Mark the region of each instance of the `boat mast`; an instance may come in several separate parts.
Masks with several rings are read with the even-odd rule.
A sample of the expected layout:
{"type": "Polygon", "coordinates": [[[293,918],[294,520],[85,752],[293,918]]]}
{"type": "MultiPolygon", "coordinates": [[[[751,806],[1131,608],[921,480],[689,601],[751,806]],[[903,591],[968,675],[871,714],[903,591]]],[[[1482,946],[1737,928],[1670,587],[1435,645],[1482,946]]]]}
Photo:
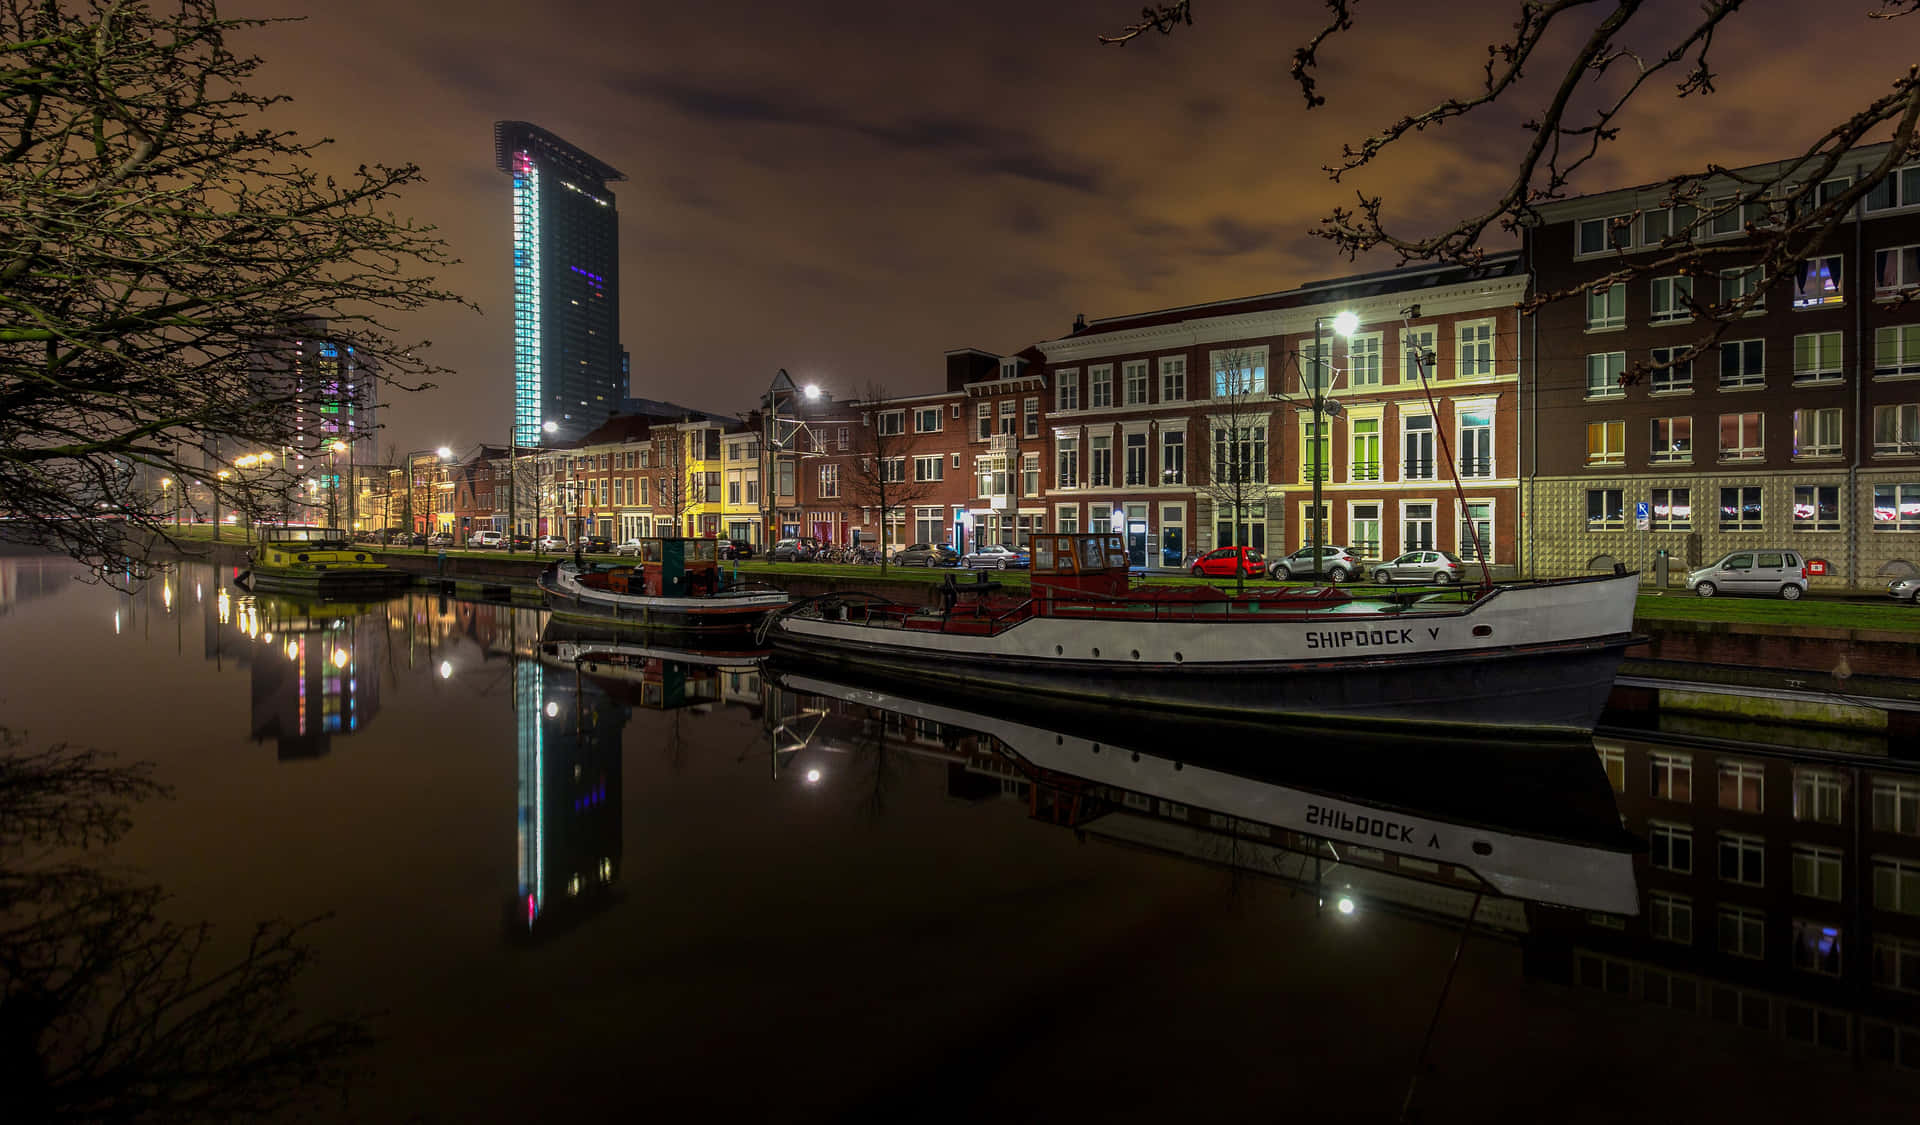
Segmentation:
{"type": "MultiPolygon", "coordinates": [[[[1422,387],[1434,421],[1434,430],[1459,502],[1460,522],[1473,544],[1476,557],[1482,570],[1483,590],[1492,586],[1485,546],[1480,542],[1477,528],[1471,518],[1462,486],[1446,435],[1446,429],[1439,425],[1439,414],[1431,386],[1430,374],[1437,361],[1437,350],[1423,351],[1409,344],[1409,354],[1420,377],[1422,387]]],[[[1403,325],[1402,340],[1410,339],[1411,322],[1420,316],[1420,305],[1414,304],[1402,309],[1403,325]]]]}

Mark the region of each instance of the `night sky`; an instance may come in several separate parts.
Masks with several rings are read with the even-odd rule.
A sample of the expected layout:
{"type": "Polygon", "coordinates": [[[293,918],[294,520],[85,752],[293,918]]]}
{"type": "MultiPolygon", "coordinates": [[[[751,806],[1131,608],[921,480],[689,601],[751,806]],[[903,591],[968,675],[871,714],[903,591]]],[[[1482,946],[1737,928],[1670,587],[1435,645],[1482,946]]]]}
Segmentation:
{"type": "MultiPolygon", "coordinates": [[[[492,122],[531,120],[621,169],[622,329],[638,394],[730,413],[748,408],[779,367],[845,396],[875,385],[897,395],[940,389],[944,350],[970,346],[1003,353],[1065,333],[1078,312],[1096,318],[1274,290],[1393,262],[1347,263],[1307,230],[1352,188],[1330,184],[1318,168],[1399,112],[1477,88],[1485,44],[1504,34],[1518,3],[1474,3],[1466,15],[1429,1],[1367,0],[1354,33],[1322,50],[1321,87],[1330,104],[1309,114],[1287,74],[1293,48],[1318,26],[1319,4],[1196,0],[1196,25],[1115,48],[1095,42],[1136,15],[1138,0],[985,5],[868,0],[806,5],[703,0],[695,5],[472,0],[456,5],[337,0],[325,5],[235,0],[226,15],[307,15],[307,22],[246,33],[237,45],[266,59],[254,89],[292,95],[275,123],[336,141],[324,168],[415,160],[430,179],[400,200],[399,211],[436,226],[462,262],[442,279],[481,308],[410,315],[395,326],[455,374],[390,409],[381,449],[505,440],[510,401],[509,179],[493,167],[492,122]]],[[[1754,4],[1724,27],[1716,47],[1719,93],[1676,103],[1663,82],[1579,185],[1588,192],[1646,182],[1710,160],[1733,165],[1782,156],[1883,90],[1912,60],[1915,22],[1869,23],[1870,0],[1820,8],[1781,0],[1754,4]]],[[[1501,181],[1527,136],[1518,127],[1560,68],[1541,65],[1512,108],[1420,138],[1358,183],[1389,198],[1389,213],[1425,219],[1458,212],[1501,181]]],[[[1683,20],[1697,5],[1671,0],[1648,7],[1683,20]]]]}

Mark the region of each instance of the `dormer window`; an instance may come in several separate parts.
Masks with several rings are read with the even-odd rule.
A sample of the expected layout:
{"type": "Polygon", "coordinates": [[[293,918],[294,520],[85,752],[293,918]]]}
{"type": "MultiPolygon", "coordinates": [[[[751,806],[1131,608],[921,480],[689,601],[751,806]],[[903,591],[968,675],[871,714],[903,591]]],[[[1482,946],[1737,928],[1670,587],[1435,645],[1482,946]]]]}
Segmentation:
{"type": "Polygon", "coordinates": [[[1000,368],[1000,377],[1004,380],[1012,380],[1021,377],[1024,362],[1016,358],[1003,359],[1000,368]]]}

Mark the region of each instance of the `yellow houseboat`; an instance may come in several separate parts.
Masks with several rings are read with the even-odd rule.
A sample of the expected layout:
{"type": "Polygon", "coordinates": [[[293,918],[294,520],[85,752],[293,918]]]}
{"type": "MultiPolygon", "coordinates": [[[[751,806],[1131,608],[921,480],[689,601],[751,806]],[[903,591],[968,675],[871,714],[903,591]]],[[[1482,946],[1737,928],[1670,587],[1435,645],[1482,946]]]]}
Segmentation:
{"type": "Polygon", "coordinates": [[[303,527],[264,528],[249,557],[249,569],[235,581],[253,591],[299,593],[336,597],[378,593],[403,587],[411,580],[408,574],[379,562],[364,546],[351,542],[346,532],[337,528],[303,527]]]}

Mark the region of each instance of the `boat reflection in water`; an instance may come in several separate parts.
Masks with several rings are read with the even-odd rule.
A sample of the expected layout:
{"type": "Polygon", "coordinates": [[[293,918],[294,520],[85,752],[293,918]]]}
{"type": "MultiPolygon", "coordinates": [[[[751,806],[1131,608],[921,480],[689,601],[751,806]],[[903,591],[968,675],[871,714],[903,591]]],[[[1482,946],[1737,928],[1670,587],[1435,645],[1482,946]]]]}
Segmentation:
{"type": "Polygon", "coordinates": [[[543,630],[540,643],[541,659],[553,666],[573,669],[628,705],[662,711],[727,703],[758,704],[760,695],[759,663],[767,654],[766,648],[755,648],[744,631],[728,637],[698,638],[682,633],[673,638],[695,642],[685,647],[664,645],[661,633],[576,623],[555,618],[543,630]]]}
{"type": "Polygon", "coordinates": [[[846,725],[873,721],[866,709],[889,711],[921,734],[936,732],[935,751],[951,760],[949,791],[963,797],[1004,779],[1021,788],[1033,816],[1103,838],[1254,870],[1341,891],[1350,910],[1359,897],[1402,898],[1466,909],[1481,892],[1490,897],[1485,907],[1524,929],[1518,910],[1494,904],[1499,898],[1631,915],[1637,908],[1630,836],[1621,829],[1611,790],[1589,743],[1412,740],[1240,721],[1200,721],[1060,706],[1029,712],[998,703],[990,714],[968,708],[967,700],[922,693],[910,696],[784,671],[776,679],[785,700],[769,711],[776,771],[817,781],[834,746],[848,742],[846,725]]]}
{"type": "Polygon", "coordinates": [[[768,718],[776,778],[833,785],[841,757],[886,738],[901,749],[948,761],[947,793],[963,800],[1002,796],[1023,801],[1032,817],[1099,839],[1271,877],[1317,895],[1324,909],[1357,916],[1376,909],[1518,942],[1526,976],[1725,1026],[1729,1035],[1771,1037],[1868,1066],[1920,1070],[1920,762],[1738,741],[1603,732],[1590,741],[1524,744],[1404,743],[1230,723],[1159,723],[1118,712],[1017,711],[996,700],[988,714],[960,699],[891,692],[784,671],[771,677],[768,718]]]}

